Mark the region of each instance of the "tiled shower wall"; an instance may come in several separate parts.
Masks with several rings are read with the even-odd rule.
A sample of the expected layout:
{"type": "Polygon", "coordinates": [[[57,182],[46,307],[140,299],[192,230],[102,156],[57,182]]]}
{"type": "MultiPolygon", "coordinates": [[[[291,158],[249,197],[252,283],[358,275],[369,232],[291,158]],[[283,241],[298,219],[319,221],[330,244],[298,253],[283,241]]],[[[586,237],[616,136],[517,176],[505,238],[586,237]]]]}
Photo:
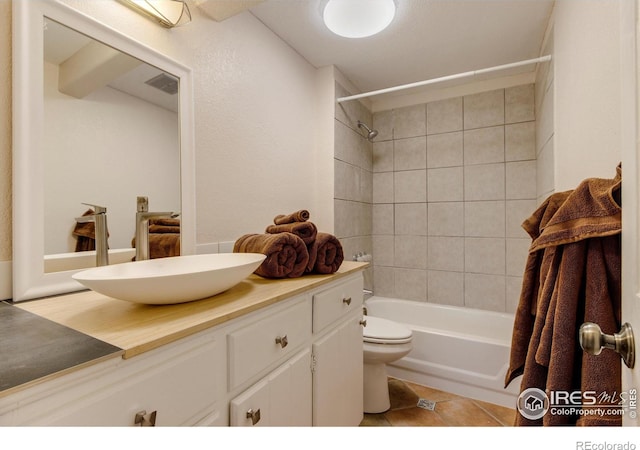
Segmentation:
{"type": "Polygon", "coordinates": [[[356,220],[337,228],[357,228],[366,236],[368,215],[372,218],[373,285],[376,295],[499,311],[513,312],[517,306],[527,252],[530,240],[520,225],[536,208],[536,133],[533,83],[372,114],[374,127],[380,132],[373,145],[371,211],[368,204],[368,161],[355,161],[356,156],[344,156],[347,141],[361,152],[366,144],[356,140],[337,117],[336,124],[336,222],[356,220]]]}
{"type": "MultiPolygon", "coordinates": [[[[357,127],[358,119],[371,128],[372,122],[371,112],[359,100],[336,104],[334,126],[334,232],[342,244],[346,259],[353,259],[354,254],[361,253],[372,254],[372,201],[373,189],[372,158],[373,144],[363,137],[364,131],[357,127]]],[[[365,289],[373,289],[373,267],[365,270],[365,289]]],[[[352,94],[336,82],[336,98],[352,94]]]]}

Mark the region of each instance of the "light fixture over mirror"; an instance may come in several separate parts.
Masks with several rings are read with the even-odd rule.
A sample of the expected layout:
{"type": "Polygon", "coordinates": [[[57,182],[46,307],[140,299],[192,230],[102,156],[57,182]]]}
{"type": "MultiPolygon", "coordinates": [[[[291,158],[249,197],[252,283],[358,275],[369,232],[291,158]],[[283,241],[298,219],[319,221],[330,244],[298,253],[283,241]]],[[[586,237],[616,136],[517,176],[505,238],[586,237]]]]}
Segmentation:
{"type": "Polygon", "coordinates": [[[133,9],[157,21],[163,26],[170,28],[186,24],[191,21],[191,15],[187,4],[181,0],[121,0],[133,9]]]}
{"type": "Polygon", "coordinates": [[[371,36],[380,32],[390,25],[395,15],[396,6],[394,0],[328,0],[323,11],[323,19],[327,27],[334,33],[340,36],[351,38],[361,38],[371,36]]]}

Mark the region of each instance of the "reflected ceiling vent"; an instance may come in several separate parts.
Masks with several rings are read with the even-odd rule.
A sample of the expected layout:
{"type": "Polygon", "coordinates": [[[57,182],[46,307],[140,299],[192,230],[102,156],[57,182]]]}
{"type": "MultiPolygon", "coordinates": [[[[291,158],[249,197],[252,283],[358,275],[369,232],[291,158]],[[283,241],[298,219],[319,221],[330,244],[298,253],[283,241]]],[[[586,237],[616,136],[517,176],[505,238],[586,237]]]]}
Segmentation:
{"type": "Polygon", "coordinates": [[[144,82],[145,83],[166,93],[173,95],[178,93],[178,80],[172,76],[162,73],[144,82]]]}

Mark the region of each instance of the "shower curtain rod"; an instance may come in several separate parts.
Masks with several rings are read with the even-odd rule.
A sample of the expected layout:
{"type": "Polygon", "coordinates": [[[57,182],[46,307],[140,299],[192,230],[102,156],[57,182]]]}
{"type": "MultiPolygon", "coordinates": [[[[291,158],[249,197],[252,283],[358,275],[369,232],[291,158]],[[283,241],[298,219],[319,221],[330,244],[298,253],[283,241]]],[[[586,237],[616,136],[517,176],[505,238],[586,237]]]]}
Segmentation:
{"type": "Polygon", "coordinates": [[[411,88],[419,87],[440,82],[447,81],[498,71],[536,63],[550,61],[551,59],[551,55],[547,55],[541,57],[487,68],[456,74],[402,85],[373,91],[344,97],[337,98],[336,101],[338,103],[387,93],[394,92],[411,88]]]}

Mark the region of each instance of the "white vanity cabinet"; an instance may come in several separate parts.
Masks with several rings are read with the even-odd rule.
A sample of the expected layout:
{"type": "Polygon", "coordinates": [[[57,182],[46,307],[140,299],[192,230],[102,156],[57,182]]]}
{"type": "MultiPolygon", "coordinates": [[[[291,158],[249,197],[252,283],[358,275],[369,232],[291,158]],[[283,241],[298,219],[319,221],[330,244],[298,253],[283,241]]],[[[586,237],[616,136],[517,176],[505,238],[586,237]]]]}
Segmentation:
{"type": "MultiPolygon", "coordinates": [[[[191,335],[123,359],[115,357],[81,369],[76,369],[9,394],[0,395],[0,426],[127,426],[142,425],[177,426],[358,426],[363,416],[362,388],[362,307],[363,279],[361,270],[308,288],[291,289],[289,294],[246,313],[236,316],[191,335]]],[[[202,315],[204,304],[194,305],[202,315]]],[[[186,314],[180,320],[192,317],[186,314]]]]}
{"type": "Polygon", "coordinates": [[[356,426],[361,422],[363,415],[363,354],[362,321],[363,285],[360,277],[336,285],[330,288],[316,293],[313,297],[313,327],[315,339],[313,345],[313,426],[356,426]]]}
{"type": "Polygon", "coordinates": [[[178,341],[127,360],[119,358],[111,359],[84,369],[77,370],[9,396],[0,398],[0,426],[180,426],[195,425],[207,418],[209,424],[224,425],[226,405],[223,401],[226,388],[225,344],[223,335],[211,330],[178,341]]]}
{"type": "MultiPolygon", "coordinates": [[[[309,338],[304,341],[306,348],[273,371],[230,400],[230,426],[267,426],[271,425],[306,426],[358,426],[363,416],[363,369],[362,306],[363,288],[362,275],[354,276],[311,292],[286,310],[289,317],[296,316],[295,326],[305,323],[309,338]]],[[[255,323],[264,329],[263,337],[268,346],[257,359],[268,359],[274,349],[275,329],[291,329],[296,327],[290,322],[283,321],[274,327],[281,314],[255,323]]],[[[230,344],[229,360],[230,375],[234,366],[235,353],[230,344]]],[[[252,353],[248,349],[239,356],[253,360],[252,353]]],[[[240,334],[245,337],[251,328],[241,328],[240,334]]],[[[236,377],[230,376],[230,384],[235,385],[236,377]]],[[[246,340],[254,343],[259,341],[255,338],[246,340]]],[[[305,335],[301,328],[298,336],[305,335]]],[[[289,341],[300,343],[298,339],[289,341]]]]}

